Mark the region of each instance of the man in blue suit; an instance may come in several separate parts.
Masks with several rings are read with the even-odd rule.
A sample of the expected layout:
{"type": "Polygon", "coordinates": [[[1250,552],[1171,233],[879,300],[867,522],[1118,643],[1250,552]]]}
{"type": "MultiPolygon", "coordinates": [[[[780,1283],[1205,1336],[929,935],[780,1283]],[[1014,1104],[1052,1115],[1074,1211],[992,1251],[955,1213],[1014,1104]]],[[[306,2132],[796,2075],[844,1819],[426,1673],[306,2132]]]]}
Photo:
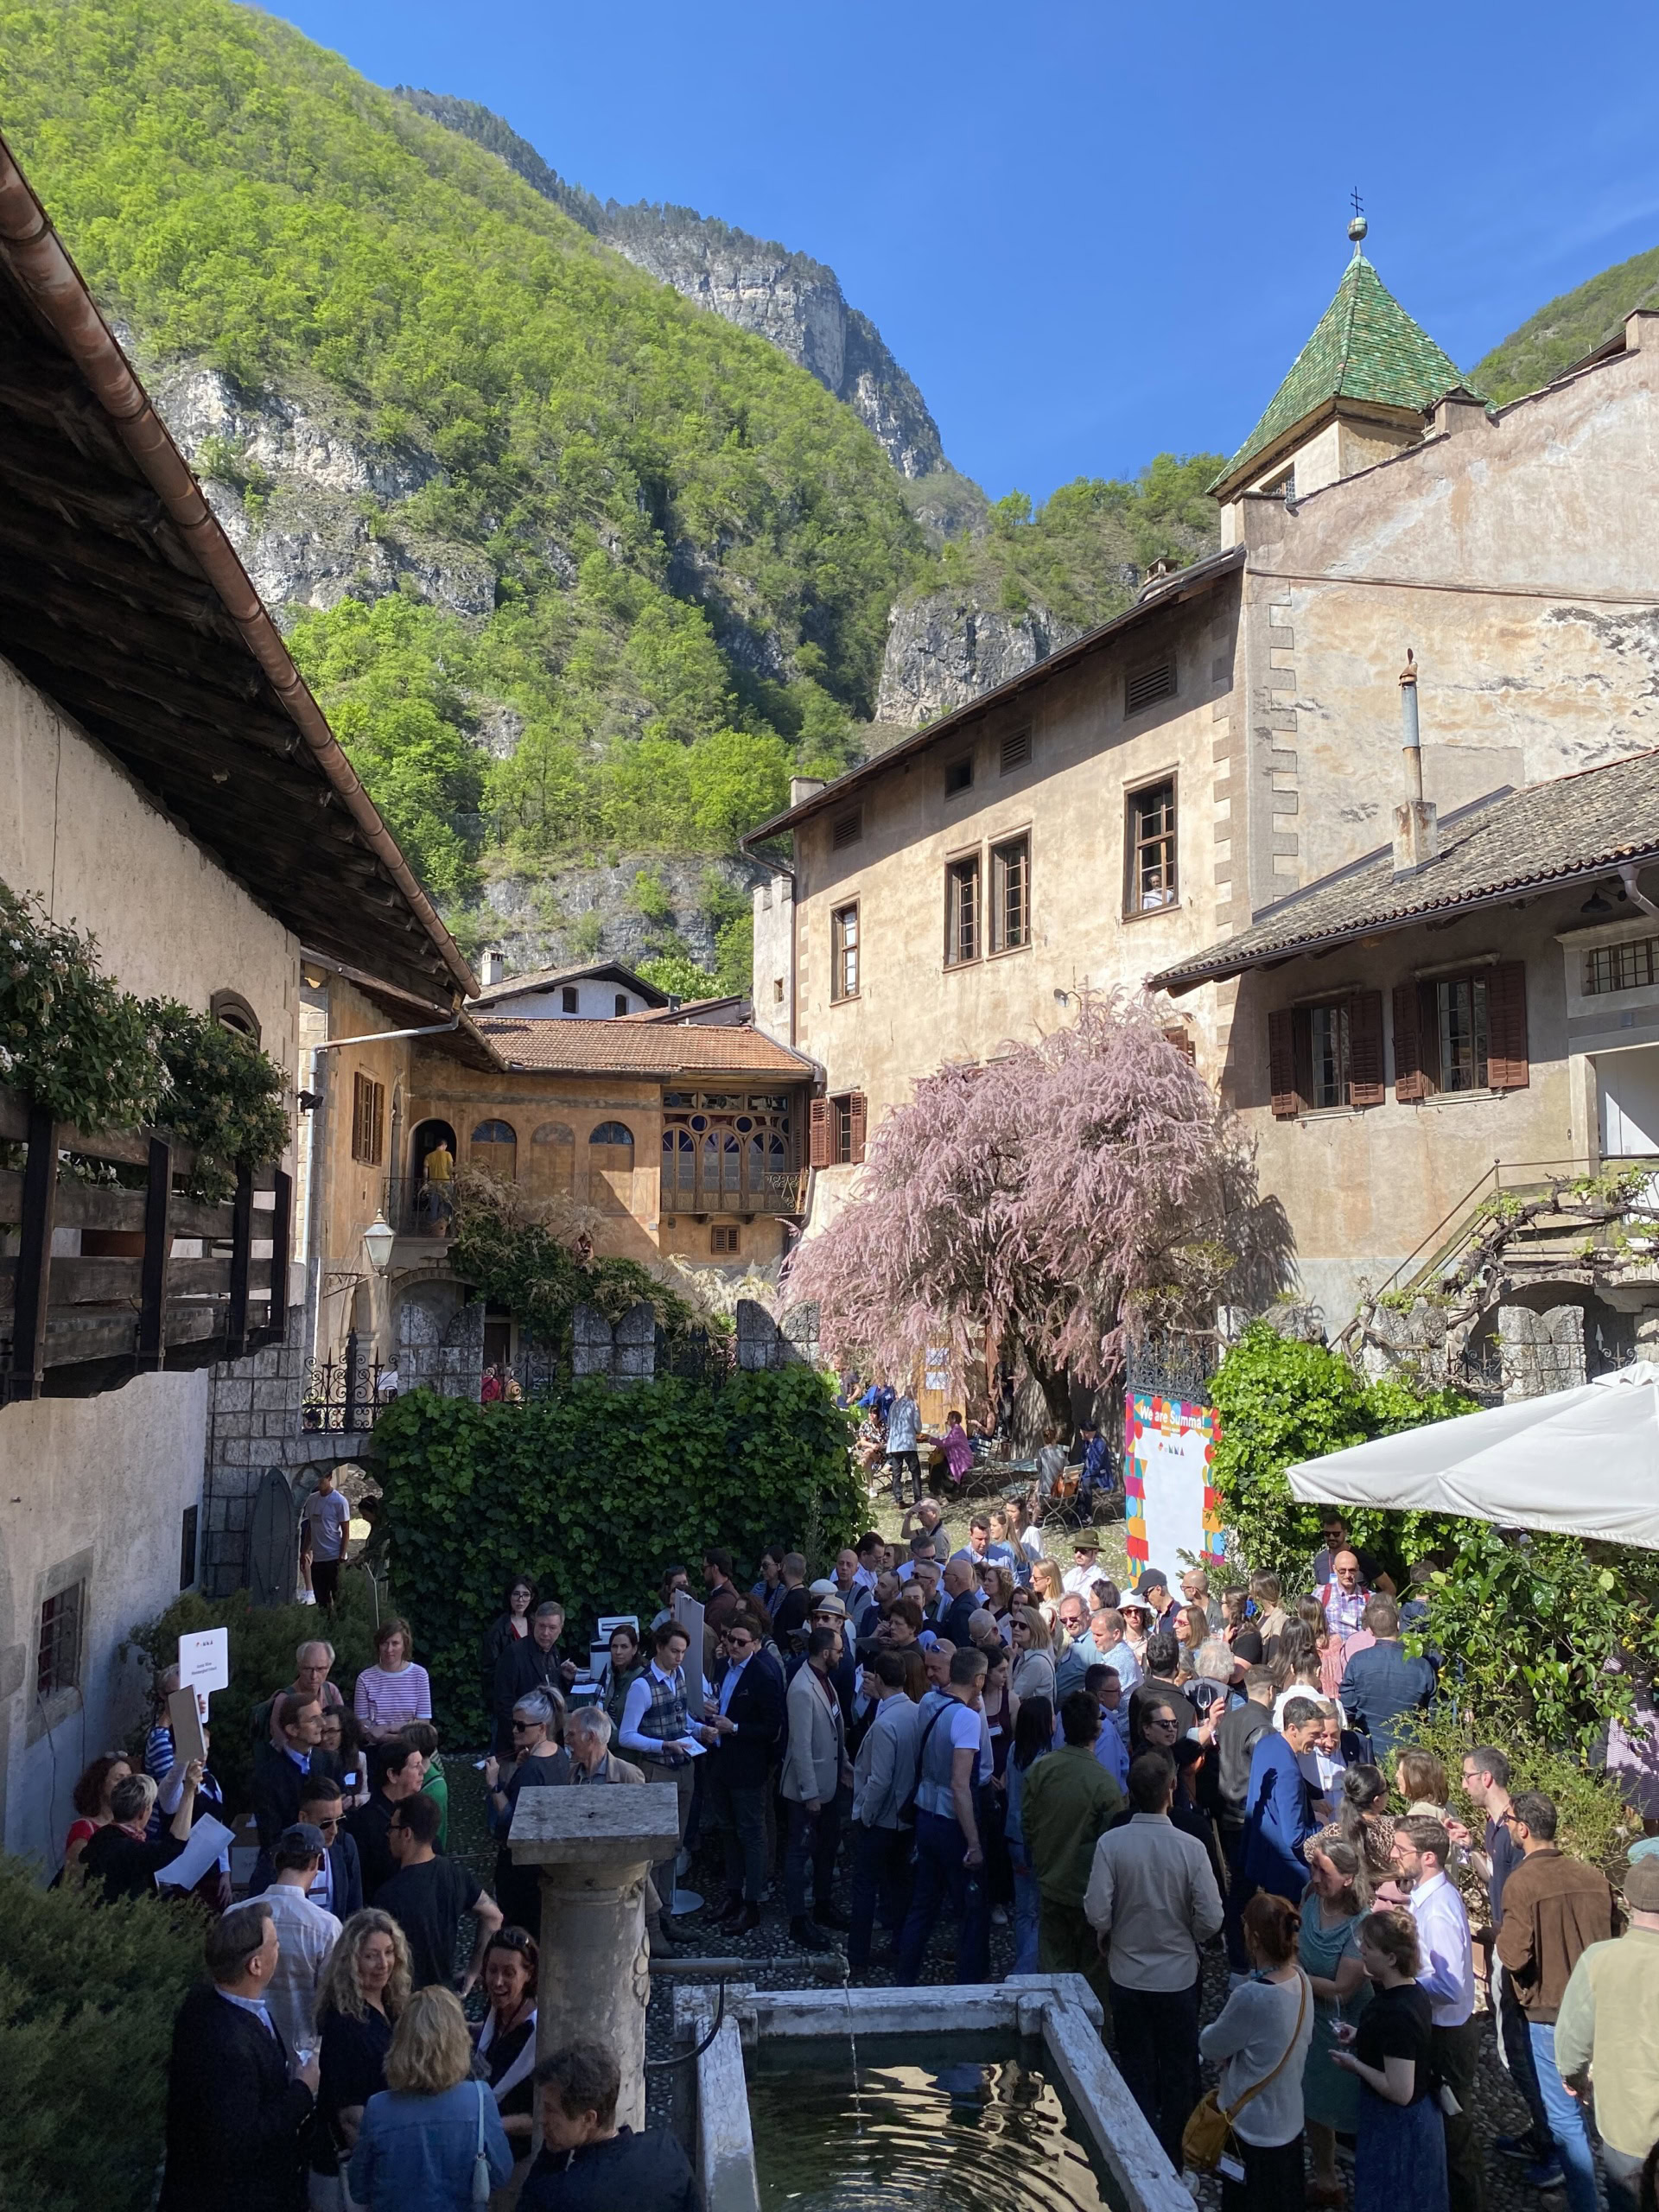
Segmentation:
{"type": "Polygon", "coordinates": [[[1367,1605],[1362,1621],[1376,1642],[1353,1653],[1347,1662],[1338,1693],[1351,1727],[1369,1739],[1370,1760],[1387,1772],[1392,1764],[1401,1719],[1428,1708],[1437,1688],[1434,1669],[1426,1658],[1407,1656],[1401,1637],[1398,1605],[1394,1599],[1378,1595],[1367,1605]]]}
{"type": "Polygon", "coordinates": [[[1319,1825],[1313,1808],[1313,1792],[1300,1766],[1300,1755],[1310,1747],[1323,1721],[1320,1707],[1311,1697],[1296,1697],[1287,1703],[1281,1731],[1269,1730],[1258,1740],[1251,1757],[1240,1873],[1249,1893],[1262,1889],[1297,1904],[1306,1888],[1309,1872],[1300,1847],[1319,1825]]]}

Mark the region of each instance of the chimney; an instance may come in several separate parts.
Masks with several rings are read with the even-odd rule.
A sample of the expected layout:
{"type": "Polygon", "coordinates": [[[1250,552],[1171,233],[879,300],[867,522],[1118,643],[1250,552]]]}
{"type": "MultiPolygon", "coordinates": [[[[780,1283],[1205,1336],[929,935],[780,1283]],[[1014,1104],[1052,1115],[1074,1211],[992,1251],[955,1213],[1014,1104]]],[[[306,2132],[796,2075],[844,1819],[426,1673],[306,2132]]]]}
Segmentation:
{"type": "Polygon", "coordinates": [[[1396,878],[1415,873],[1439,855],[1437,808],[1424,798],[1418,709],[1417,672],[1412,651],[1408,648],[1407,664],[1399,677],[1402,703],[1402,741],[1406,772],[1407,796],[1404,804],[1395,807],[1393,839],[1394,874],[1396,878]]]}
{"type": "Polygon", "coordinates": [[[485,950],[482,957],[481,980],[485,988],[492,988],[505,981],[505,964],[504,952],[499,948],[489,948],[485,950]]]}
{"type": "Polygon", "coordinates": [[[792,810],[825,788],[825,779],[797,776],[790,779],[789,804],[792,810]]]}

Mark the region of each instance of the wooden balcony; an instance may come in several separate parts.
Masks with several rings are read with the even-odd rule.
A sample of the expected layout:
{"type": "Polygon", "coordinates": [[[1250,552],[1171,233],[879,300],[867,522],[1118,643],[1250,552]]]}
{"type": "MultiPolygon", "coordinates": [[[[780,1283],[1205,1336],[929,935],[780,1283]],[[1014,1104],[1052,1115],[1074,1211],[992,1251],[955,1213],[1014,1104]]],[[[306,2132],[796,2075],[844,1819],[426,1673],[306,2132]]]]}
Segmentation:
{"type": "Polygon", "coordinates": [[[663,1215],[799,1215],[804,1206],[805,1170],[773,1170],[734,1177],[676,1179],[664,1170],[660,1173],[659,1205],[663,1215]]]}
{"type": "Polygon", "coordinates": [[[291,1224],[291,1179],[277,1166],[242,1165],[232,1199],[221,1205],[200,1205],[179,1192],[195,1166],[193,1153],[156,1131],[86,1133],[57,1122],[13,1092],[0,1089],[0,1146],[24,1147],[21,1165],[0,1166],[0,1400],[94,1394],[146,1371],[194,1368],[260,1349],[283,1338],[291,1224]],[[79,1232],[80,1255],[54,1254],[58,1232],[79,1232]]]}

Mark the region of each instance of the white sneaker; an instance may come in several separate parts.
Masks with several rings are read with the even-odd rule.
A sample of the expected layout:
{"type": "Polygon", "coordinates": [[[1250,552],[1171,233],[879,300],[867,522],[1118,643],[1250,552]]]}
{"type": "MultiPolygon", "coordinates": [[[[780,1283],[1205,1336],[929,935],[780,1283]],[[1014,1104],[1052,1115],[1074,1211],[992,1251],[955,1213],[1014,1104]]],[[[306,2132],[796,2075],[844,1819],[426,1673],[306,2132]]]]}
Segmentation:
{"type": "Polygon", "coordinates": [[[1008,1916],[1005,1908],[999,1904],[993,1907],[990,1917],[992,1925],[998,1927],[1002,1927],[1007,1924],[1008,1916]]]}
{"type": "Polygon", "coordinates": [[[305,1590],[299,1593],[297,1602],[302,1605],[314,1605],[317,1603],[314,1591],[305,1590]]]}

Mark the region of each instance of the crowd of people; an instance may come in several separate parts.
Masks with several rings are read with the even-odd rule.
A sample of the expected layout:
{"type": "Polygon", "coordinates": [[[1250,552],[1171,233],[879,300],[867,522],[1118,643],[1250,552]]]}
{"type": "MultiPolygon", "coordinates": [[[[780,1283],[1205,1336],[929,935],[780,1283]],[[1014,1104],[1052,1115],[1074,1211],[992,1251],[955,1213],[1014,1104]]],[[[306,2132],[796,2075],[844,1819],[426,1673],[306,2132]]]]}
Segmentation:
{"type": "MultiPolygon", "coordinates": [[[[346,1701],[325,1642],[301,1645],[294,1679],[255,1708],[252,1810],[261,1849],[245,1903],[232,1904],[226,1867],[204,1876],[209,1979],[180,2014],[172,2063],[163,2212],[219,2206],[459,2208],[493,2189],[543,2211],[632,2199],[636,2212],[692,2205],[696,2184],[672,2136],[617,2129],[615,2070],[603,2051],[575,2045],[536,2063],[538,1892],[505,1845],[524,1788],[663,1782],[677,1792],[680,1835],[646,1885],[648,1940],[658,1956],[756,1931],[775,1892],[793,1946],[914,1984],[946,1919],[958,1982],[988,1980],[994,1926],[1007,1929],[1013,1972],[1079,1973],[1098,1995],[1122,2077],[1178,2171],[1206,2061],[1218,2071],[1224,2212],[1344,2203],[1348,2149],[1356,2212],[1481,2212],[1487,2184],[1472,2113],[1484,1983],[1529,2131],[1495,2147],[1535,2189],[1564,2188],[1570,2212],[1597,2212],[1597,2171],[1584,2101],[1589,2075],[1611,2212],[1650,2206],[1659,2117],[1659,1850],[1637,1856],[1623,1881],[1629,1929],[1605,1875],[1558,1849],[1558,1808],[1536,1790],[1510,1796],[1504,1754],[1482,1746],[1463,1763],[1461,1819],[1440,1762],[1410,1741],[1413,1719],[1435,1698],[1435,1665],[1406,1649],[1401,1598],[1333,1516],[1300,1595],[1264,1573],[1234,1590],[1147,1566],[1126,1591],[1101,1573],[1101,1539],[1086,1526],[1049,1537],[1041,1484],[1027,1498],[972,1514],[957,1546],[936,1498],[913,1501],[893,1541],[871,1530],[814,1581],[801,1552],[769,1548],[747,1589],[718,1546],[698,1561],[702,1649],[673,1609],[691,1568],[671,1567],[650,1624],[615,1623],[598,1677],[564,1648],[564,1609],[518,1574],[480,1644],[494,1737],[481,1777],[498,1855],[491,1882],[445,1849],[448,1785],[409,1624],[387,1620],[346,1701]],[[720,1886],[693,1928],[674,1913],[676,1874],[699,1847],[720,1886]],[[1230,1972],[1225,2005],[1203,2025],[1204,1953],[1221,1944],[1230,1972]]],[[[140,1771],[111,1758],[84,1777],[67,1855],[92,1894],[140,1895],[184,1848],[200,1802],[219,1802],[207,1763],[179,1760],[159,1719],[140,1771]]]]}

